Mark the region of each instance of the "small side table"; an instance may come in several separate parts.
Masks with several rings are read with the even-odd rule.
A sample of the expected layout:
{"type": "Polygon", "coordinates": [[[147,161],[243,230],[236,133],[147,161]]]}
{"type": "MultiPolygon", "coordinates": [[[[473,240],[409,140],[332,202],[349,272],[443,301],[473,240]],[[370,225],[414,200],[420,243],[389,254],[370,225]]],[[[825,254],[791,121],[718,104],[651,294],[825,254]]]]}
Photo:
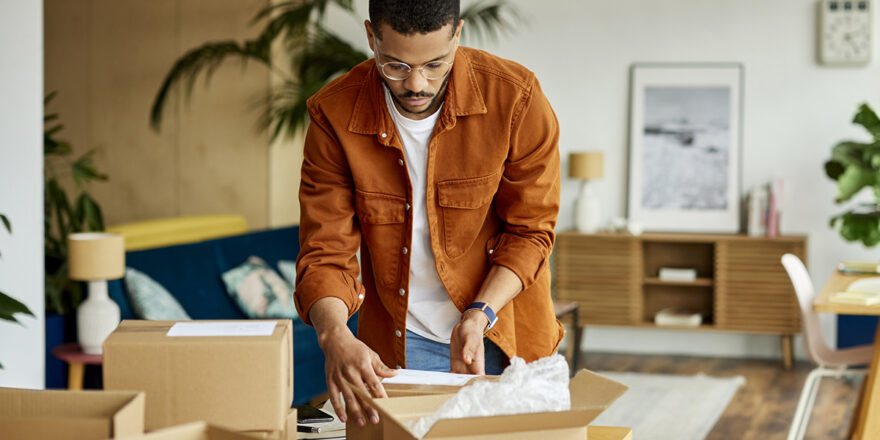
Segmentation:
{"type": "Polygon", "coordinates": [[[84,353],[78,343],[67,343],[53,348],[52,352],[54,356],[68,363],[69,367],[68,384],[68,389],[73,390],[81,390],[83,385],[84,367],[86,364],[95,365],[102,365],[102,355],[88,354],[84,353]]]}
{"type": "Polygon", "coordinates": [[[570,317],[570,321],[572,336],[566,349],[567,355],[570,359],[571,375],[575,375],[577,371],[580,347],[581,333],[581,328],[579,324],[579,302],[557,301],[554,300],[554,309],[557,319],[561,319],[562,317],[567,315],[570,317]]]}

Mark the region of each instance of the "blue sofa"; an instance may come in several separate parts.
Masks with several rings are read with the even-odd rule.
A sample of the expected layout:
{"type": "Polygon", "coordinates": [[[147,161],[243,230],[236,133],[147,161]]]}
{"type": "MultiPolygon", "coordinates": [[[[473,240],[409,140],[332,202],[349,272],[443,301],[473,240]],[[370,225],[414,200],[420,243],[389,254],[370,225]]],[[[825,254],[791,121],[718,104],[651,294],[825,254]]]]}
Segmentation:
{"type": "MultiPolygon", "coordinates": [[[[145,273],[162,285],[174,296],[193,319],[248,319],[228,296],[221,278],[222,273],[240,264],[253,255],[260,257],[276,270],[278,260],[295,260],[299,250],[299,227],[283,227],[193,243],[126,252],[126,265],[145,273]]],[[[326,392],[326,385],[323,354],[318,345],[314,329],[295,318],[293,343],[294,363],[294,404],[306,403],[313,398],[326,392]]],[[[120,305],[122,319],[136,319],[125,291],[124,280],[110,281],[109,289],[110,297],[120,305]]],[[[354,317],[349,324],[354,333],[356,324],[354,317]]]]}

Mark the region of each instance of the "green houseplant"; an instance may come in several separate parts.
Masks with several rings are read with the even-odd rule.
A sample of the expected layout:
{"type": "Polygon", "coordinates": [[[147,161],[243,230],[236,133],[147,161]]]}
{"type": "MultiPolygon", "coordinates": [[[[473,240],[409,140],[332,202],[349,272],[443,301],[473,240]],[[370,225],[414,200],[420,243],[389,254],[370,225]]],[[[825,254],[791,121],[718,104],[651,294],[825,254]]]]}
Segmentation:
{"type": "Polygon", "coordinates": [[[854,208],[832,217],[830,223],[832,228],[836,227],[842,237],[848,241],[861,241],[867,248],[880,244],[880,119],[868,104],[861,104],[854,117],[853,122],[865,128],[873,139],[865,143],[848,140],[839,143],[833,147],[831,159],[825,163],[826,175],[837,182],[837,194],[836,203],[842,203],[849,200],[865,188],[870,188],[874,196],[874,202],[859,204],[854,208]]]}
{"type": "MultiPolygon", "coordinates": [[[[94,149],[72,159],[72,146],[66,141],[57,139],[56,135],[63,129],[63,125],[57,123],[58,113],[47,113],[44,119],[44,229],[45,251],[45,293],[47,314],[63,314],[75,309],[82,299],[82,288],[80,283],[71,283],[68,277],[67,248],[67,235],[74,232],[99,231],[104,229],[103,217],[99,205],[87,191],[88,183],[97,180],[102,181],[107,180],[107,175],[99,173],[93,162],[94,149]],[[73,197],[69,197],[64,184],[73,182],[73,197]]],[[[48,105],[57,93],[52,91],[44,100],[44,105],[48,105]]]]}
{"type": "MultiPolygon", "coordinates": [[[[15,322],[20,324],[15,315],[18,314],[25,314],[33,317],[34,315],[27,306],[2,292],[0,292],[0,320],[15,322]]],[[[11,235],[12,232],[11,224],[6,215],[0,214],[0,222],[11,235]]],[[[0,363],[0,369],[4,368],[3,367],[2,363],[0,363]]]]}
{"type": "MultiPolygon", "coordinates": [[[[280,80],[280,85],[270,90],[269,102],[260,119],[260,128],[269,131],[273,140],[283,133],[293,138],[307,123],[306,100],[316,92],[328,81],[367,59],[367,55],[333,33],[324,25],[324,14],[328,5],[332,3],[353,15],[353,0],[295,0],[268,6],[260,10],[250,24],[263,23],[263,29],[256,38],[240,42],[233,40],[210,42],[190,50],[177,60],[166,76],[154,100],[151,112],[151,124],[155,130],[159,130],[170,91],[181,82],[185,84],[185,97],[189,98],[193,86],[199,75],[204,73],[207,82],[219,64],[229,59],[240,59],[243,63],[255,62],[264,66],[280,80]],[[283,66],[271,56],[273,45],[279,42],[289,56],[289,66],[283,66]]],[[[479,38],[497,38],[500,32],[509,32],[519,17],[515,9],[503,0],[482,0],[462,11],[461,17],[466,23],[464,33],[479,38]]]]}

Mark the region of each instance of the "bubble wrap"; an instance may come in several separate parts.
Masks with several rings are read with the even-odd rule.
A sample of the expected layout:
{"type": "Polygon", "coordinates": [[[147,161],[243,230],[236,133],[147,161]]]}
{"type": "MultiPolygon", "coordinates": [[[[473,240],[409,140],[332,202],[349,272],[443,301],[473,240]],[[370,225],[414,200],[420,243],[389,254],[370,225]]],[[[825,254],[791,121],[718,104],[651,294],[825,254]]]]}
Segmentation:
{"type": "Polygon", "coordinates": [[[513,357],[509,366],[503,371],[499,381],[478,381],[460,390],[433,414],[417,420],[405,422],[416,438],[422,438],[438,420],[458,418],[517,414],[526,413],[565,411],[570,409],[569,378],[569,370],[568,363],[562,355],[556,354],[527,364],[522,358],[513,357]]]}

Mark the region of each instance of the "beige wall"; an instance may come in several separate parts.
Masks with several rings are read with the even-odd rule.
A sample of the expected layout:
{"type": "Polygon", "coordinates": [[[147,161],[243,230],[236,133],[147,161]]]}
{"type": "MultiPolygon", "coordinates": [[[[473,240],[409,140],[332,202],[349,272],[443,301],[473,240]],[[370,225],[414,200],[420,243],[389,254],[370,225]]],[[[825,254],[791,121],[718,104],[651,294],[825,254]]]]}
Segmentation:
{"type": "Polygon", "coordinates": [[[58,112],[65,127],[58,137],[70,141],[77,155],[95,148],[97,166],[111,178],[107,183],[95,183],[90,190],[102,207],[108,224],[179,215],[214,213],[239,213],[246,217],[252,229],[297,222],[296,192],[299,179],[300,147],[284,144],[269,147],[268,137],[255,128],[270,83],[269,71],[253,62],[244,71],[237,61],[227,62],[215,72],[207,89],[201,76],[187,105],[176,92],[167,106],[161,133],[156,133],[148,126],[150,106],[157,90],[174,61],[186,51],[208,41],[252,38],[259,30],[259,26],[247,26],[256,11],[266,4],[267,0],[195,0],[179,1],[133,0],[45,0],[45,90],[59,92],[47,112],[58,112]]]}

